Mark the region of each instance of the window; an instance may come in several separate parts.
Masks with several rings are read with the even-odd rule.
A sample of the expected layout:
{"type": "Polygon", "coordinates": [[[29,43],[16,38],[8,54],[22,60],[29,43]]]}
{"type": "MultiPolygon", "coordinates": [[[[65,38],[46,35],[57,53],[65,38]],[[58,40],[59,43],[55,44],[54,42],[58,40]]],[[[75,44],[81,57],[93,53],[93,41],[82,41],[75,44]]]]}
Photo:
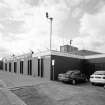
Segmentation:
{"type": "Polygon", "coordinates": [[[44,73],[43,68],[43,59],[38,59],[38,76],[43,77],[43,71],[44,73]]]}
{"type": "Polygon", "coordinates": [[[7,63],[5,63],[5,71],[7,71],[7,63]]]}
{"type": "Polygon", "coordinates": [[[23,61],[20,61],[20,74],[23,74],[23,61]]]}
{"type": "Polygon", "coordinates": [[[38,76],[40,76],[40,59],[38,59],[38,76]]]}
{"type": "Polygon", "coordinates": [[[11,72],[11,63],[9,63],[9,72],[11,72]]]}
{"type": "Polygon", "coordinates": [[[28,75],[32,75],[32,60],[28,60],[28,75]]]}
{"type": "Polygon", "coordinates": [[[14,73],[18,72],[17,71],[17,62],[14,62],[14,73]]]}

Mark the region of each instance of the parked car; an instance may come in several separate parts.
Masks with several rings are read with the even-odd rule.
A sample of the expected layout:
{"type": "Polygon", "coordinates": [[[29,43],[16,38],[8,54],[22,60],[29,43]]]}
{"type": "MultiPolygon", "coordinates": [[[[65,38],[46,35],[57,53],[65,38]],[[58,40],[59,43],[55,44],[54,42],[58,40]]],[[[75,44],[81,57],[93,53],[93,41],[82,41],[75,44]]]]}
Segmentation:
{"type": "Polygon", "coordinates": [[[78,82],[82,82],[86,81],[86,76],[83,74],[78,70],[70,70],[65,73],[58,74],[58,80],[64,82],[69,82],[73,84],[74,85],[78,82]]]}
{"type": "Polygon", "coordinates": [[[94,72],[91,76],[90,74],[90,82],[93,84],[91,85],[100,84],[104,84],[105,86],[105,71],[100,70],[102,71],[98,71],[94,72]]]}

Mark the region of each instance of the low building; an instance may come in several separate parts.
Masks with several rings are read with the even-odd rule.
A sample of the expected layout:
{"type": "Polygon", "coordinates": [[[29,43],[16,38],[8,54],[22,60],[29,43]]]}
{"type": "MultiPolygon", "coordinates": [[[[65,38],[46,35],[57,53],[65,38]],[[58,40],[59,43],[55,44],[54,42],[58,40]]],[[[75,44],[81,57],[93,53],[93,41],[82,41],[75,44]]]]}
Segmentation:
{"type": "Polygon", "coordinates": [[[3,59],[3,69],[4,71],[16,73],[24,75],[28,75],[36,77],[36,76],[46,78],[50,80],[57,80],[57,77],[59,73],[63,73],[69,70],[73,70],[77,69],[84,73],[88,76],[94,72],[96,70],[105,70],[105,54],[89,51],[88,50],[82,53],[82,50],[80,55],[79,49],[76,54],[76,49],[74,54],[73,52],[71,53],[59,51],[45,51],[38,53],[34,54],[32,53],[26,54],[19,56],[14,56],[6,58],[3,59]],[[79,54],[77,53],[79,52],[79,54]]]}

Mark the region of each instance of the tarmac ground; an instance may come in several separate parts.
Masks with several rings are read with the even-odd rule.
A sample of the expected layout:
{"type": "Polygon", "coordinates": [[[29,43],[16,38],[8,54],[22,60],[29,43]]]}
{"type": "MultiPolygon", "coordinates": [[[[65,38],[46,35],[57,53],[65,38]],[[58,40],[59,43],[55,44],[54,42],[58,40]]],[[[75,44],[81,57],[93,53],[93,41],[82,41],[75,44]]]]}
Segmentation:
{"type": "Polygon", "coordinates": [[[74,86],[74,85],[62,83],[62,82],[51,81],[46,79],[42,78],[27,76],[12,73],[2,72],[1,70],[0,75],[0,79],[4,81],[6,83],[8,90],[7,89],[3,91],[0,90],[0,105],[37,105],[105,105],[105,89],[101,86],[93,86],[89,83],[78,84],[74,86]],[[7,100],[7,102],[3,103],[4,101],[2,100],[7,100]],[[15,101],[18,100],[15,104],[14,100],[15,101]],[[4,92],[7,91],[6,93],[4,92]],[[13,97],[8,97],[11,96],[13,97]],[[18,103],[20,102],[21,104],[18,103]],[[14,97],[16,98],[13,98],[14,97]]]}

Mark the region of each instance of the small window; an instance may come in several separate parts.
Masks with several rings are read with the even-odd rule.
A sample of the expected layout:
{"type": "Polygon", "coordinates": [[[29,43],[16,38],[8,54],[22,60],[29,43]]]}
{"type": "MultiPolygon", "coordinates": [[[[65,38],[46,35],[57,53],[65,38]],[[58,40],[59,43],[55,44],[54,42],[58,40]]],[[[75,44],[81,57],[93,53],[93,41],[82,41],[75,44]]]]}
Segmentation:
{"type": "Polygon", "coordinates": [[[32,75],[32,60],[28,60],[28,75],[32,75]]]}
{"type": "Polygon", "coordinates": [[[17,62],[14,62],[14,73],[18,72],[17,71],[17,62]]]}
{"type": "Polygon", "coordinates": [[[11,72],[11,63],[9,63],[9,72],[11,72]]]}
{"type": "Polygon", "coordinates": [[[7,71],[7,63],[5,63],[5,71],[7,71]]]}
{"type": "Polygon", "coordinates": [[[20,61],[20,74],[23,74],[23,61],[20,61]]]}

